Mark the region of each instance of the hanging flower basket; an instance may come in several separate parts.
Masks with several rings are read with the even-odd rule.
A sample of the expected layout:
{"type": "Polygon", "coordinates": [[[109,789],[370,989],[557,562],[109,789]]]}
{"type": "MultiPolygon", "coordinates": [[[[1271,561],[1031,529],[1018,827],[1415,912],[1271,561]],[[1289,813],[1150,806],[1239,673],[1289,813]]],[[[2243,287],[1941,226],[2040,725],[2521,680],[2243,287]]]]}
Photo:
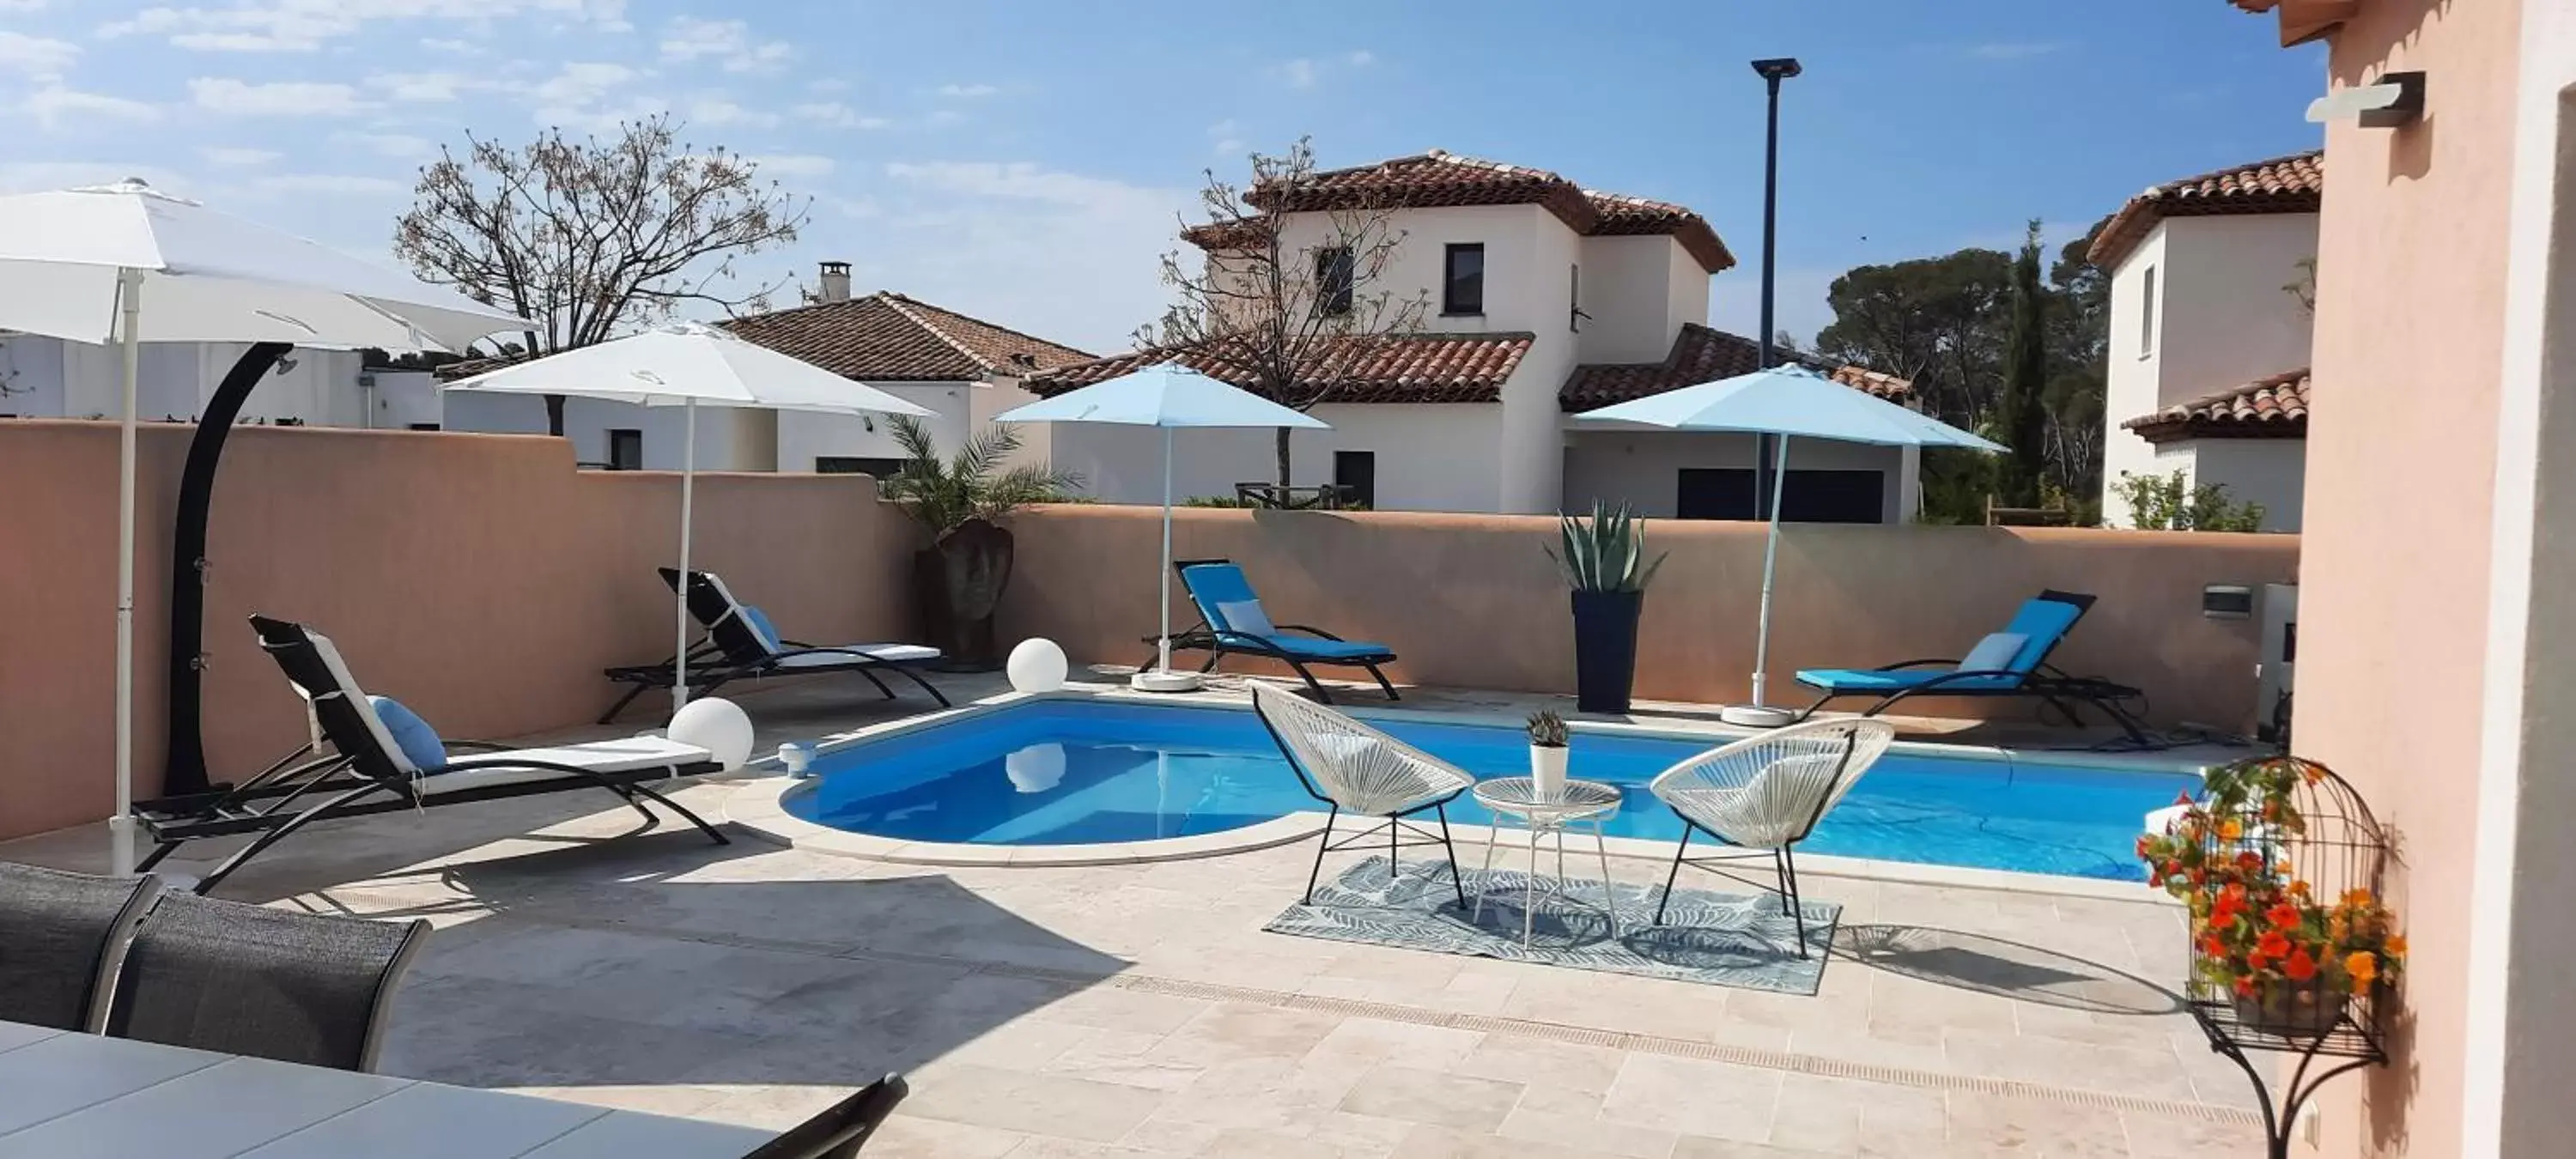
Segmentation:
{"type": "Polygon", "coordinates": [[[2313,979],[2306,983],[2259,988],[2255,995],[2237,995],[2232,1000],[2237,1023],[2252,1031],[2292,1039],[2317,1038],[2331,1032],[2342,1022],[2351,994],[2313,979]]]}

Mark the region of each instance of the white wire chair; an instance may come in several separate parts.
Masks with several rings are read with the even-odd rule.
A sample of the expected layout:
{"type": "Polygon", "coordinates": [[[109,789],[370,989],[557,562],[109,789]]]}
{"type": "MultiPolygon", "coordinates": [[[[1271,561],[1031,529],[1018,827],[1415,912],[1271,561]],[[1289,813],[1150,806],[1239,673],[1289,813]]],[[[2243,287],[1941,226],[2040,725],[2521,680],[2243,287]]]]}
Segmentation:
{"type": "Polygon", "coordinates": [[[1324,854],[1372,842],[1381,831],[1385,833],[1393,877],[1399,846],[1439,844],[1447,853],[1460,906],[1467,904],[1445,816],[1445,805],[1475,785],[1474,777],[1366,724],[1286,690],[1258,681],[1252,683],[1254,708],[1308,793],[1330,809],[1304,898],[1311,905],[1324,854]],[[1336,843],[1333,829],[1343,811],[1384,821],[1336,843]],[[1440,828],[1437,834],[1404,820],[1426,810],[1436,813],[1440,828]]]}
{"type": "Polygon", "coordinates": [[[1730,846],[1769,853],[1785,913],[1797,923],[1799,956],[1807,957],[1806,934],[1794,859],[1794,847],[1886,751],[1894,739],[1893,725],[1871,718],[1837,718],[1792,725],[1749,737],[1689,758],[1655,777],[1648,788],[1680,817],[1685,826],[1654,922],[1661,924],[1682,864],[1709,870],[1712,863],[1744,859],[1742,854],[1691,858],[1685,855],[1691,833],[1701,831],[1730,846]]]}

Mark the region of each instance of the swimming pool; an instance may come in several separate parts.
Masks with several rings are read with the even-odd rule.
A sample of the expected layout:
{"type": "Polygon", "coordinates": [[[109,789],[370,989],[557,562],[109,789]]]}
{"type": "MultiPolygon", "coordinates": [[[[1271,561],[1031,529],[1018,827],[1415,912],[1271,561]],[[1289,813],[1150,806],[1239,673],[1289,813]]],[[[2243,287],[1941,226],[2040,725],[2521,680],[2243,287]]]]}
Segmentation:
{"type": "MultiPolygon", "coordinates": [[[[1040,699],[863,742],[818,758],[817,776],[780,800],[788,815],[829,828],[908,841],[1012,846],[1128,842],[1216,833],[1322,807],[1306,795],[1258,719],[1249,710],[1040,699]]],[[[2054,766],[1992,754],[1929,756],[1899,750],[1883,757],[1801,847],[1801,852],[2121,880],[2139,876],[2132,850],[2145,814],[2200,784],[2197,774],[2054,766]]],[[[1621,786],[1627,799],[1609,835],[1673,841],[1681,823],[1644,789],[1653,775],[1711,744],[1704,740],[1578,732],[1573,741],[1572,776],[1621,786]]],[[[1519,729],[1497,726],[1380,721],[1389,732],[1480,777],[1527,774],[1527,743],[1519,729]]],[[[1464,795],[1448,807],[1452,822],[1485,825],[1490,816],[1464,795]]]]}

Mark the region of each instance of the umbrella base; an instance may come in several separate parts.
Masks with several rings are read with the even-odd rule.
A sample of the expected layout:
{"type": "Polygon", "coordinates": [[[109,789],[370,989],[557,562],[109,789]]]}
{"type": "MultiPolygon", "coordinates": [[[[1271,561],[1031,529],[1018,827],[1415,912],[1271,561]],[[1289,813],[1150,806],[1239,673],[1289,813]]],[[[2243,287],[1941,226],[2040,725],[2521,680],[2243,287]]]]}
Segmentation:
{"type": "Polygon", "coordinates": [[[1197,691],[1204,685],[1201,673],[1174,671],[1148,670],[1137,672],[1131,677],[1130,685],[1133,690],[1156,693],[1172,693],[1197,691]]]}
{"type": "Polygon", "coordinates": [[[1795,721],[1797,715],[1789,710],[1775,707],[1748,705],[1731,705],[1721,708],[1720,718],[1724,723],[1743,727],[1770,728],[1783,727],[1795,721]]]}

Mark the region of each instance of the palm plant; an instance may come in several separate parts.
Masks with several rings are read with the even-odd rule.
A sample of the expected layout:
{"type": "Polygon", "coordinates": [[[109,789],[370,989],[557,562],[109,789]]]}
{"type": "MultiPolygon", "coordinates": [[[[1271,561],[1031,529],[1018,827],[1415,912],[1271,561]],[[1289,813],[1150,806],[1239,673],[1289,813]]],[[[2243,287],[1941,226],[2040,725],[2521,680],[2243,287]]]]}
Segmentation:
{"type": "Polygon", "coordinates": [[[1075,474],[1030,464],[1003,469],[1002,461],[1023,445],[1016,428],[994,425],[970,438],[952,457],[942,460],[929,429],[914,416],[894,416],[890,430],[906,457],[901,470],[882,485],[881,495],[899,505],[937,539],[972,520],[995,521],[1026,505],[1061,500],[1080,480],[1075,474]]]}
{"type": "Polygon", "coordinates": [[[1643,592],[1666,556],[1646,558],[1642,523],[1625,502],[1613,510],[1596,500],[1591,517],[1561,516],[1562,552],[1548,551],[1573,590],[1596,592],[1643,592]]]}

